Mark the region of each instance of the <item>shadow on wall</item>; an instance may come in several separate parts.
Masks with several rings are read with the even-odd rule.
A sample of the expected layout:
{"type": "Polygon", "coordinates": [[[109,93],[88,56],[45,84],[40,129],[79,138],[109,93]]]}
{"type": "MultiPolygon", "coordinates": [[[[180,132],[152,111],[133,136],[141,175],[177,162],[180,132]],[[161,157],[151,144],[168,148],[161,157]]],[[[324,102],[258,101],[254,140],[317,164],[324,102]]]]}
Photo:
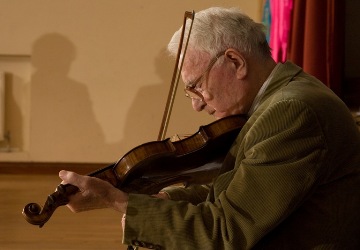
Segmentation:
{"type": "Polygon", "coordinates": [[[101,129],[94,116],[92,108],[92,104],[85,84],[72,79],[68,75],[72,62],[75,58],[76,54],[75,46],[65,37],[59,34],[52,33],[44,35],[34,42],[32,54],[32,63],[35,69],[31,79],[31,103],[30,150],[33,159],[43,159],[54,158],[60,161],[68,159],[75,159],[80,157],[86,159],[96,146],[104,144],[104,138],[101,129]]]}
{"type": "Polygon", "coordinates": [[[174,68],[174,61],[168,56],[165,48],[163,48],[155,59],[155,72],[160,78],[160,82],[149,84],[140,88],[127,114],[127,122],[125,128],[124,139],[124,143],[129,142],[134,142],[138,145],[145,142],[158,140],[157,139],[160,128],[168,93],[170,86],[173,68],[174,68]],[[136,131],[136,133],[132,133],[131,131],[136,131]]]}
{"type": "Polygon", "coordinates": [[[24,82],[22,78],[14,74],[9,72],[5,72],[5,106],[12,112],[5,112],[5,123],[4,140],[0,140],[0,152],[16,152],[24,149],[24,140],[23,127],[25,123],[22,116],[21,110],[19,104],[16,99],[14,92],[23,90],[24,86],[24,82]]]}
{"type": "Polygon", "coordinates": [[[161,82],[149,85],[140,89],[132,104],[128,114],[124,114],[125,128],[124,138],[117,143],[107,144],[102,130],[95,117],[86,84],[76,81],[68,76],[71,65],[76,56],[76,50],[74,44],[62,34],[52,33],[43,36],[36,40],[33,47],[32,64],[35,69],[31,79],[31,103],[30,148],[31,158],[37,161],[54,161],[67,162],[71,161],[84,162],[97,162],[105,156],[109,156],[108,163],[116,160],[133,147],[144,142],[156,140],[157,135],[160,125],[166,99],[165,94],[168,90],[173,64],[163,50],[155,61],[157,73],[161,77],[161,82]],[[130,131],[140,131],[134,134],[130,131]],[[160,97],[165,99],[159,101],[160,97]]]}

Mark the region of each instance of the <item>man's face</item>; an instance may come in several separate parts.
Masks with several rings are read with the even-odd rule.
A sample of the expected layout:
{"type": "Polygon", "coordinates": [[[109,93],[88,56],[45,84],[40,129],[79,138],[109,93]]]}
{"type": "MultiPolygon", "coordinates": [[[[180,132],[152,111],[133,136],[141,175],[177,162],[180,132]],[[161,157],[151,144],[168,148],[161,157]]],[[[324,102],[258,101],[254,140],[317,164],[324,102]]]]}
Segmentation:
{"type": "Polygon", "coordinates": [[[192,86],[195,91],[202,95],[202,98],[191,98],[193,109],[197,111],[205,111],[216,118],[219,119],[230,115],[247,113],[250,108],[252,101],[247,96],[249,90],[247,82],[243,80],[242,75],[244,68],[239,66],[239,63],[235,56],[227,51],[220,55],[213,66],[209,67],[214,59],[207,54],[202,54],[201,58],[198,54],[191,50],[189,50],[184,61],[182,72],[182,78],[186,86],[193,82],[196,79],[201,79],[195,83],[196,86],[192,86]]]}

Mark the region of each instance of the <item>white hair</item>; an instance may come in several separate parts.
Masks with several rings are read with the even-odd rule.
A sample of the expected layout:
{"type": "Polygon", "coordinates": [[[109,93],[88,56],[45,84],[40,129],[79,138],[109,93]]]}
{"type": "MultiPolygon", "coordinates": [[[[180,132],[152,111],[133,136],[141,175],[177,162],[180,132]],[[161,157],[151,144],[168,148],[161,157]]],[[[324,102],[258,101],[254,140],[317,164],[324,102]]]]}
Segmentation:
{"type": "MultiPolygon", "coordinates": [[[[188,46],[197,51],[206,52],[213,56],[222,51],[224,51],[229,48],[233,48],[248,55],[256,55],[266,57],[271,55],[270,47],[268,45],[264,31],[264,26],[260,23],[254,22],[250,17],[243,13],[237,8],[231,8],[213,7],[195,13],[195,16],[188,46]]],[[[168,50],[172,56],[176,56],[179,44],[182,27],[179,30],[175,32],[168,45],[168,50]]],[[[186,38],[187,36],[190,23],[189,20],[186,25],[185,36],[186,38]]]]}

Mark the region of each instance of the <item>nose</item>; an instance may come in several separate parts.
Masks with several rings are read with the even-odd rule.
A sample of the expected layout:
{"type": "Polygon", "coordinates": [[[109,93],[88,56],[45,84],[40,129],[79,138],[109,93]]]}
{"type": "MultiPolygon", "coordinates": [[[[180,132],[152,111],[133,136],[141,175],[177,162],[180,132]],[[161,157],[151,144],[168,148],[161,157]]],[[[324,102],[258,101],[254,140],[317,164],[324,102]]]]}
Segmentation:
{"type": "Polygon", "coordinates": [[[199,112],[203,110],[205,108],[206,104],[206,103],[201,100],[197,99],[191,99],[192,101],[192,106],[194,110],[199,112]]]}

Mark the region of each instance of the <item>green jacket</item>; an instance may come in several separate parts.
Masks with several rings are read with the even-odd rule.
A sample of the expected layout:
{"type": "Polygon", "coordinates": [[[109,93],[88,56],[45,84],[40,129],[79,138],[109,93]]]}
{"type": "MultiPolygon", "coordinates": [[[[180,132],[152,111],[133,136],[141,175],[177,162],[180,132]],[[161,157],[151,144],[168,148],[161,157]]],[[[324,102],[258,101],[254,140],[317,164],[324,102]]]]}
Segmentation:
{"type": "Polygon", "coordinates": [[[167,191],[173,200],[163,200],[137,194],[130,194],[123,240],[124,244],[165,249],[294,249],[360,249],[360,134],[350,113],[342,101],[317,79],[305,73],[296,65],[286,61],[276,72],[267,88],[259,106],[243,127],[232,147],[223,164],[221,173],[210,187],[202,186],[195,186],[188,188],[172,188],[167,191]]]}

